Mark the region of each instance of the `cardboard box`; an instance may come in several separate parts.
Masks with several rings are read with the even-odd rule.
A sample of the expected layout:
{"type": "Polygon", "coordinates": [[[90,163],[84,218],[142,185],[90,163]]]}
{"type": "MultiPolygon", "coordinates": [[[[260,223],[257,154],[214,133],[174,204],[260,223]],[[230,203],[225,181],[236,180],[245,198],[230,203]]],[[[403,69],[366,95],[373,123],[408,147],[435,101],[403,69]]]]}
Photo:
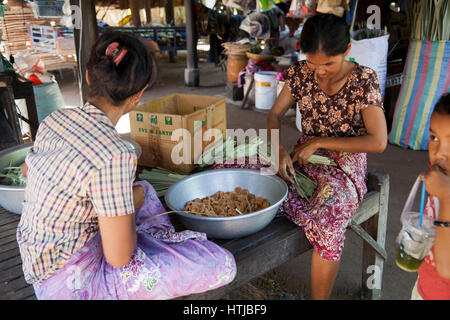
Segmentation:
{"type": "MultiPolygon", "coordinates": [[[[131,138],[141,145],[143,153],[138,163],[144,166],[165,168],[171,170],[189,173],[195,168],[194,160],[199,154],[194,152],[194,135],[198,145],[199,133],[203,134],[208,129],[215,128],[220,130],[224,140],[226,136],[226,99],[222,97],[182,94],[173,94],[141,105],[130,112],[131,138]],[[187,159],[189,154],[183,154],[185,150],[190,150],[190,158],[182,163],[173,163],[172,152],[174,147],[178,147],[174,152],[184,148],[179,153],[187,159]],[[179,136],[180,130],[174,131],[178,129],[186,129],[189,134],[185,139],[179,136]]],[[[211,141],[202,142],[200,151],[215,141],[211,141]]],[[[197,145],[195,151],[200,150],[197,145]]]]}

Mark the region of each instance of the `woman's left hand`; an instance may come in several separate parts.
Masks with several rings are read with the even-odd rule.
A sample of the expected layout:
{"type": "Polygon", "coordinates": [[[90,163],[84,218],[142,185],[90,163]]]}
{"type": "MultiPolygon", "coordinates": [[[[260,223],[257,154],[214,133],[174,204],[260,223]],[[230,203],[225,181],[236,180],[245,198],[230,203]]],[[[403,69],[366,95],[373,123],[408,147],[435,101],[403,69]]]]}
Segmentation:
{"type": "Polygon", "coordinates": [[[291,153],[292,162],[293,162],[297,161],[299,165],[304,165],[308,163],[308,161],[309,157],[315,153],[320,147],[320,137],[315,137],[296,147],[291,153]]]}

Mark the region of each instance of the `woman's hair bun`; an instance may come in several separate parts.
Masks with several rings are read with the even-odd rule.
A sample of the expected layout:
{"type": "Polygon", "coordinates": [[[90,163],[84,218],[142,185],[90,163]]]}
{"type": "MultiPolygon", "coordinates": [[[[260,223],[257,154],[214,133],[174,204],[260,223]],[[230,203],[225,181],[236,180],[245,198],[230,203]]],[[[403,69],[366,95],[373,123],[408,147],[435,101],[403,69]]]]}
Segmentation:
{"type": "Polygon", "coordinates": [[[103,33],[93,45],[87,65],[87,69],[89,73],[90,84],[88,87],[88,97],[94,97],[98,96],[106,98],[114,105],[119,105],[125,100],[141,91],[150,81],[152,70],[148,51],[142,42],[132,34],[128,33],[110,30],[103,33]],[[108,47],[114,43],[118,43],[118,51],[125,53],[117,64],[116,55],[106,54],[108,47]]]}

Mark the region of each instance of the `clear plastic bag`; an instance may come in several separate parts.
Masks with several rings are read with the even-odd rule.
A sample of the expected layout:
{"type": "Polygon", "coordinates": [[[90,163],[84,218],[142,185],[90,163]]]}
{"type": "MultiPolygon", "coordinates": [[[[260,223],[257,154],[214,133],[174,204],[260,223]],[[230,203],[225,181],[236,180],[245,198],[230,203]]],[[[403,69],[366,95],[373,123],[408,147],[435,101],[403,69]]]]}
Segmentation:
{"type": "Polygon", "coordinates": [[[401,216],[402,228],[395,241],[399,244],[399,249],[396,262],[399,267],[407,271],[416,271],[422,261],[426,256],[433,245],[435,234],[435,230],[432,218],[424,214],[422,218],[422,224],[420,227],[420,212],[416,212],[412,210],[417,191],[421,181],[420,177],[418,177],[413,186],[403,209],[401,216]]]}

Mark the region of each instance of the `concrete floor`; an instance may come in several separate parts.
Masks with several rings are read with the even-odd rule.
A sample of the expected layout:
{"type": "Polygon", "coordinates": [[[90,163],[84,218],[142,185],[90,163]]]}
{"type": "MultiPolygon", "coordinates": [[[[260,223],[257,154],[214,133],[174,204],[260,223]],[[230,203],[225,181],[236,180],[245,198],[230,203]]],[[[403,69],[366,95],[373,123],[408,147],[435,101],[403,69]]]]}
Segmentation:
{"type": "MultiPolygon", "coordinates": [[[[403,271],[396,266],[395,259],[397,246],[395,239],[401,227],[400,214],[411,187],[418,174],[427,169],[427,152],[409,150],[390,145],[383,154],[368,154],[368,164],[369,170],[380,169],[387,171],[390,176],[390,191],[389,212],[386,243],[388,258],[385,264],[382,285],[382,299],[409,299],[417,274],[403,271]]],[[[265,128],[265,120],[266,114],[253,109],[247,110],[240,109],[240,101],[232,102],[230,93],[226,88],[226,72],[210,63],[200,60],[200,87],[185,87],[184,81],[185,55],[181,52],[177,58],[177,62],[169,64],[167,56],[159,56],[160,66],[160,75],[159,80],[151,89],[146,91],[142,98],[142,103],[173,93],[187,93],[227,97],[227,118],[228,128],[241,128],[245,130],[249,128],[265,128]]],[[[304,254],[261,277],[239,291],[227,297],[231,299],[307,299],[309,295],[311,252],[304,254]],[[274,296],[268,292],[275,289],[279,294],[274,296]]],[[[352,231],[348,230],[339,273],[330,299],[359,299],[359,290],[361,286],[361,276],[362,240],[352,231]]],[[[66,105],[71,106],[79,105],[80,99],[77,85],[70,70],[64,70],[62,75],[56,74],[66,105]]],[[[297,140],[299,135],[292,118],[286,118],[283,122],[281,133],[281,141],[286,148],[291,148],[297,140]]],[[[128,117],[124,116],[119,122],[117,128],[120,133],[125,133],[129,131],[128,117]]]]}

